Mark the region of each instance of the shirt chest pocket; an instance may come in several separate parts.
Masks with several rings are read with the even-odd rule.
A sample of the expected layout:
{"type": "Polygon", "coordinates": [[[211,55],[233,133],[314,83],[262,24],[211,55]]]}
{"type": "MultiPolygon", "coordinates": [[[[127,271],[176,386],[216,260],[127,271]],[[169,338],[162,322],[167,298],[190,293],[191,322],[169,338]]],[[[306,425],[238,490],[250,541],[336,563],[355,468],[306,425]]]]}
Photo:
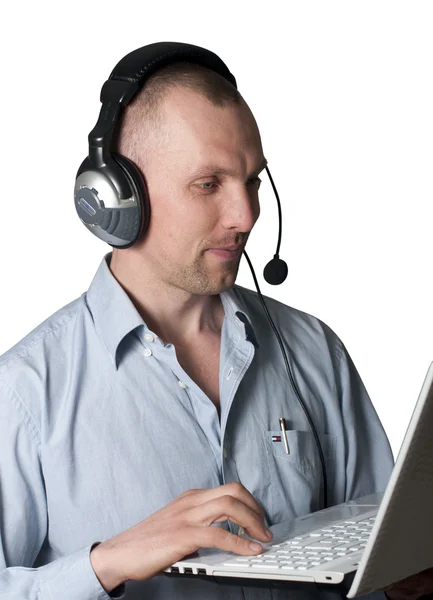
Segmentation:
{"type": "MultiPolygon", "coordinates": [[[[291,430],[285,431],[289,453],[287,453],[284,441],[284,436],[281,430],[274,431],[264,431],[264,440],[267,453],[271,455],[280,461],[286,461],[287,463],[302,469],[308,470],[321,468],[319,452],[315,438],[312,432],[307,431],[291,430]]],[[[322,434],[320,438],[321,447],[325,458],[326,466],[333,464],[335,457],[336,437],[322,434]]]]}
{"type": "MultiPolygon", "coordinates": [[[[287,454],[282,431],[278,430],[264,430],[263,434],[268,466],[269,487],[266,499],[270,520],[274,523],[278,522],[317,510],[321,508],[322,470],[318,449],[313,433],[309,431],[291,430],[286,431],[289,454],[287,454]]],[[[329,485],[333,478],[337,440],[335,436],[320,434],[320,441],[324,456],[327,476],[329,485]]]]}

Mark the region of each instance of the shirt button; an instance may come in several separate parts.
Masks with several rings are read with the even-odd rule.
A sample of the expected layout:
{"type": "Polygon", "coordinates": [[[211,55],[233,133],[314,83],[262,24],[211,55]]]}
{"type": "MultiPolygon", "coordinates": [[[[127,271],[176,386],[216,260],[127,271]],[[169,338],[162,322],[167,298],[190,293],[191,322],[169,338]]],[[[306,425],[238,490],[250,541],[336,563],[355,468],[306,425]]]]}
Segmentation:
{"type": "Polygon", "coordinates": [[[144,355],[145,357],[149,357],[152,356],[152,352],[151,350],[146,348],[144,351],[144,355]]]}
{"type": "Polygon", "coordinates": [[[178,383],[181,388],[186,389],[188,387],[186,383],[180,380],[179,379],[178,383]]]}
{"type": "Polygon", "coordinates": [[[148,333],[147,332],[144,336],[144,339],[148,342],[153,342],[154,340],[154,339],[153,335],[152,335],[148,333]]]}

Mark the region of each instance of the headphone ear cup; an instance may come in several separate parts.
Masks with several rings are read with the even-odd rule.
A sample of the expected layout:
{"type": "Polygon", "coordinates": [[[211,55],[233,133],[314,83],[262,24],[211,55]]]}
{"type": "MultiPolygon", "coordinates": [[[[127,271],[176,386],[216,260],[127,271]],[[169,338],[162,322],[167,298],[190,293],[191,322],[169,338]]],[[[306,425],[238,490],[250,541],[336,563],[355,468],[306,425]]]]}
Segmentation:
{"type": "Polygon", "coordinates": [[[143,177],[139,169],[131,160],[120,154],[112,152],[112,157],[121,168],[126,177],[131,188],[132,193],[137,202],[137,206],[140,214],[139,225],[137,231],[128,247],[132,245],[147,232],[150,219],[150,204],[146,185],[143,177]]]}

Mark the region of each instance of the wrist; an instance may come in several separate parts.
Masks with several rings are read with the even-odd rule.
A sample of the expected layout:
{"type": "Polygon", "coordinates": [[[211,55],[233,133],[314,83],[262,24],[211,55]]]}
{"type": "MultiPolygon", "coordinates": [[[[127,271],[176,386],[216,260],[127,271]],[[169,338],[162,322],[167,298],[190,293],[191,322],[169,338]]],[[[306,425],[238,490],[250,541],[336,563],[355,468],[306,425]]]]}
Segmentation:
{"type": "Polygon", "coordinates": [[[117,587],[126,582],[126,580],[118,571],[116,567],[116,561],[113,556],[113,549],[109,547],[109,545],[103,542],[94,544],[90,552],[90,559],[91,565],[101,585],[108,594],[117,587]]]}

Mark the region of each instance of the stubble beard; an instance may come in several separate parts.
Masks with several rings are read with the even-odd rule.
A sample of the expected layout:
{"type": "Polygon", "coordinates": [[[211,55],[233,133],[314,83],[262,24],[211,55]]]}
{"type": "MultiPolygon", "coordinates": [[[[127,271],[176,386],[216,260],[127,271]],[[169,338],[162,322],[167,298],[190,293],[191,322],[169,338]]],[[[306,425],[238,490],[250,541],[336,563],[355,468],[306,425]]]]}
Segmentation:
{"type": "Polygon", "coordinates": [[[169,280],[172,285],[194,295],[215,295],[226,291],[234,285],[237,275],[239,269],[240,259],[225,262],[218,267],[212,270],[206,266],[206,259],[204,254],[196,258],[193,264],[189,265],[178,266],[170,272],[169,280]]]}

